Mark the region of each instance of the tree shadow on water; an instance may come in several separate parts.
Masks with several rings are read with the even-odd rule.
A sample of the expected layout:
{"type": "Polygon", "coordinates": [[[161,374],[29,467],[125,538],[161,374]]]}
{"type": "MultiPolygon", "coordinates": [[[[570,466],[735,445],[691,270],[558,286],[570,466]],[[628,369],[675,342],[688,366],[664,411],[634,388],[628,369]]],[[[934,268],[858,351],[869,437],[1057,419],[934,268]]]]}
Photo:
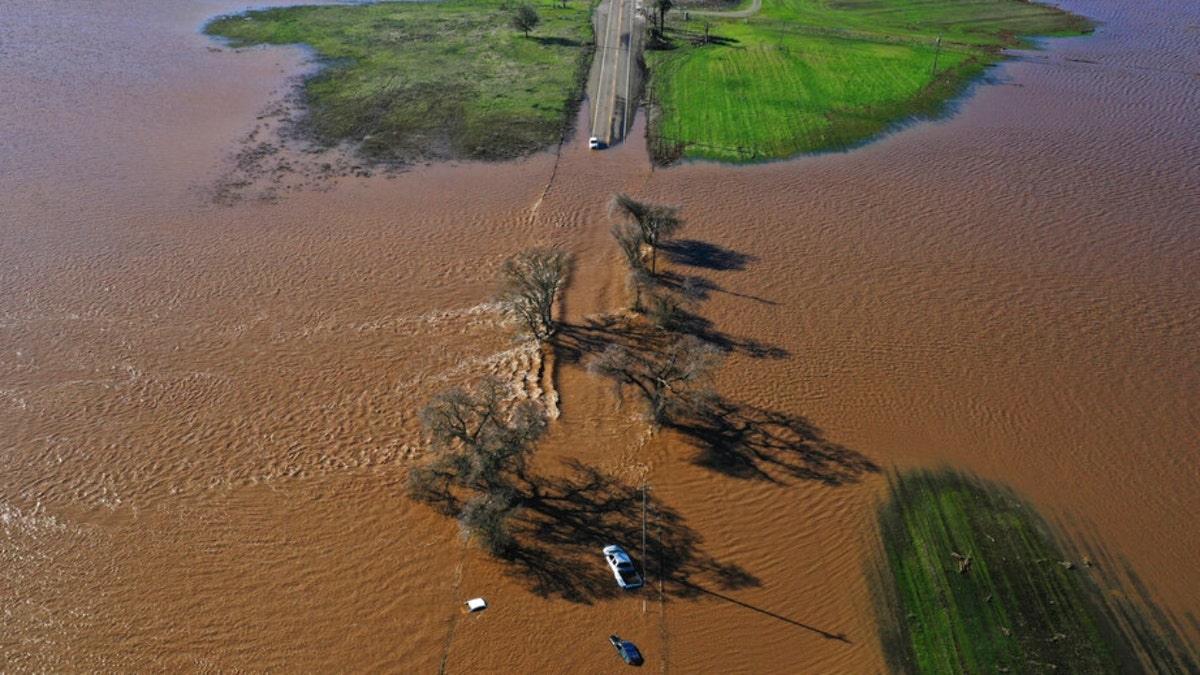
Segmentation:
{"type": "Polygon", "coordinates": [[[757,260],[754,256],[729,249],[707,242],[696,240],[671,240],[659,245],[661,253],[672,263],[719,271],[744,270],[750,262],[757,260]]]}
{"type": "Polygon", "coordinates": [[[764,343],[751,338],[734,335],[717,329],[711,319],[677,306],[666,321],[666,329],[681,334],[692,335],[716,347],[726,354],[735,353],[758,359],[768,359],[777,360],[789,358],[790,353],[784,348],[764,343]]]}
{"type": "Polygon", "coordinates": [[[662,333],[646,325],[635,325],[617,316],[589,317],[579,324],[562,324],[553,341],[553,345],[559,359],[565,363],[579,363],[591,356],[598,355],[611,345],[615,344],[629,346],[652,344],[662,340],[662,333]]]}
{"type": "Polygon", "coordinates": [[[558,358],[565,363],[580,363],[590,356],[598,355],[611,345],[617,344],[633,348],[650,349],[665,342],[672,332],[693,335],[727,353],[737,353],[757,359],[785,359],[791,354],[784,348],[763,343],[751,338],[734,335],[718,330],[710,319],[682,308],[676,308],[666,327],[661,328],[645,323],[634,323],[614,317],[591,318],[580,324],[562,324],[553,342],[558,358]]]}
{"type": "Polygon", "coordinates": [[[533,479],[532,493],[523,501],[520,516],[513,526],[519,543],[505,556],[512,565],[511,575],[530,583],[534,592],[545,597],[555,596],[574,602],[588,604],[596,600],[619,597],[628,592],[619,587],[601,552],[604,545],[619,544],[630,554],[639,570],[652,572],[651,584],[658,578],[676,582],[679,595],[692,594],[690,584],[700,582],[727,590],[760,585],[755,577],[737,565],[721,563],[701,551],[701,536],[688,527],[679,513],[650,494],[645,495],[647,512],[646,549],[654,562],[645,561],[641,548],[643,495],[641,489],[575,460],[564,462],[570,471],[567,476],[533,479]]]}
{"type": "Polygon", "coordinates": [[[696,593],[705,594],[783,622],[817,634],[829,640],[834,640],[846,643],[851,643],[844,633],[833,633],[762,608],[699,586],[688,584],[696,593]]]}
{"type": "Polygon", "coordinates": [[[864,455],[826,439],[821,431],[804,417],[754,406],[735,403],[718,395],[713,395],[686,414],[671,420],[670,426],[687,438],[698,453],[695,463],[735,478],[766,480],[773,483],[784,484],[791,480],[819,481],[835,487],[859,482],[865,473],[879,473],[880,467],[864,455]]]}

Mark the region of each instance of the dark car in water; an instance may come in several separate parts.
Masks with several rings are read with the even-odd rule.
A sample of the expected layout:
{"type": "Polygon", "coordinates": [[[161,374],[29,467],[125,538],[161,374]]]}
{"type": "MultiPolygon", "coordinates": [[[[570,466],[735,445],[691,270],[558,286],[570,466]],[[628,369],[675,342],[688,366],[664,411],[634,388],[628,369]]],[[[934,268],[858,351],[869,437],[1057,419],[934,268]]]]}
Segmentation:
{"type": "Polygon", "coordinates": [[[639,666],[644,663],[643,657],[633,642],[623,640],[616,634],[610,636],[610,642],[614,647],[624,662],[630,665],[639,666]]]}

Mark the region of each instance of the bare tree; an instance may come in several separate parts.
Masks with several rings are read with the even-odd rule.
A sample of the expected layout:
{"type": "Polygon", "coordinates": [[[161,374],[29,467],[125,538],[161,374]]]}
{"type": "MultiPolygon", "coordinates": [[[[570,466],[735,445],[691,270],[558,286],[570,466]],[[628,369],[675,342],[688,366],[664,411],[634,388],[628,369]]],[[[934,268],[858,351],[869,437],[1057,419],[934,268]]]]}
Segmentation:
{"type": "Polygon", "coordinates": [[[629,269],[629,283],[634,292],[634,300],[632,309],[639,312],[643,309],[641,300],[642,290],[651,280],[649,271],[646,266],[642,245],[641,231],[636,223],[624,222],[613,226],[611,232],[618,245],[629,269]]]}
{"type": "Polygon", "coordinates": [[[624,193],[618,193],[613,199],[613,207],[630,218],[637,227],[642,243],[650,249],[651,258],[650,269],[651,275],[656,275],[656,266],[657,248],[661,241],[669,238],[682,228],[684,223],[678,215],[678,208],[669,206],[656,205],[636,200],[624,193]]]}
{"type": "Polygon", "coordinates": [[[546,429],[547,421],[543,407],[534,401],[523,401],[514,405],[507,401],[509,388],[494,377],[487,377],[479,383],[472,393],[457,387],[437,395],[420,414],[435,453],[426,470],[433,473],[427,481],[441,492],[449,492],[452,485],[479,491],[511,488],[515,479],[525,480],[527,461],[535,443],[546,429]]]}
{"type": "Polygon", "coordinates": [[[541,19],[533,5],[523,4],[518,6],[511,19],[511,24],[514,29],[523,31],[526,38],[528,38],[530,32],[539,24],[541,19]]]}
{"type": "Polygon", "coordinates": [[[565,285],[569,267],[569,255],[560,248],[536,248],[524,252],[505,261],[502,270],[502,287],[498,295],[498,299],[505,311],[516,319],[538,340],[544,342],[550,339],[559,329],[553,317],[553,303],[558,293],[565,285]]]}
{"type": "Polygon", "coordinates": [[[455,515],[459,510],[459,504],[453,488],[459,471],[456,465],[460,463],[461,458],[455,453],[437,453],[425,462],[410,468],[405,487],[408,495],[413,499],[437,505],[448,515],[455,515]]]}
{"type": "MultiPolygon", "coordinates": [[[[491,501],[488,513],[496,512],[499,502],[514,501],[518,486],[529,483],[526,469],[535,444],[545,431],[547,423],[545,409],[534,401],[522,401],[515,404],[509,401],[510,389],[494,377],[487,377],[471,392],[458,386],[437,395],[421,412],[421,420],[430,439],[431,457],[408,473],[407,493],[417,500],[441,504],[446,513],[462,518],[466,505],[484,498],[491,501]]],[[[483,518],[478,513],[469,518],[483,518]]]]}
{"type": "Polygon", "coordinates": [[[656,286],[648,295],[645,311],[645,315],[660,329],[679,332],[685,331],[687,322],[694,316],[691,311],[695,304],[695,299],[684,290],[679,291],[661,286],[656,286]]]}
{"type": "Polygon", "coordinates": [[[645,262],[642,247],[641,231],[636,223],[625,222],[613,226],[611,232],[630,269],[645,268],[645,262]]]}
{"type": "Polygon", "coordinates": [[[669,420],[673,414],[683,408],[698,403],[707,392],[705,386],[721,360],[722,354],[716,347],[694,336],[670,334],[661,345],[640,345],[636,348],[620,344],[611,345],[589,364],[589,372],[613,379],[619,394],[631,389],[639,395],[645,405],[646,418],[655,425],[660,425],[669,420]]]}
{"type": "Polygon", "coordinates": [[[507,524],[519,509],[521,484],[528,488],[527,463],[535,444],[547,427],[546,415],[541,405],[531,401],[509,402],[509,388],[497,379],[488,376],[469,392],[459,386],[439,394],[420,414],[431,443],[431,457],[411,469],[406,487],[411,497],[438,505],[448,515],[457,517],[464,536],[473,537],[489,552],[499,555],[509,552],[514,542],[507,524]]]}
{"type": "Polygon", "coordinates": [[[665,14],[675,6],[672,0],[655,0],[655,6],[658,10],[659,18],[659,28],[658,30],[660,37],[664,35],[665,27],[665,14]]]}
{"type": "Polygon", "coordinates": [[[458,386],[439,394],[419,414],[435,448],[448,448],[458,444],[469,448],[481,444],[480,438],[490,427],[494,427],[502,414],[501,406],[505,393],[505,385],[495,378],[489,377],[481,381],[472,393],[458,386]]]}
{"type": "Polygon", "coordinates": [[[517,511],[514,495],[503,491],[495,491],[478,495],[471,499],[464,505],[458,518],[461,533],[466,538],[475,538],[483,548],[493,555],[501,556],[512,550],[515,541],[508,524],[517,511]]]}

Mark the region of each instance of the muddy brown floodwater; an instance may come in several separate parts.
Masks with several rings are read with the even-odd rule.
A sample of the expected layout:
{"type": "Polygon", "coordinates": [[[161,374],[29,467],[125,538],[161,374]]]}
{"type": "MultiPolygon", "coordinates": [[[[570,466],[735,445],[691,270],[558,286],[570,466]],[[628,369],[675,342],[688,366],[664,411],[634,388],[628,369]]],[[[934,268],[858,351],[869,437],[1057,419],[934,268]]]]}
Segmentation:
{"type": "Polygon", "coordinates": [[[206,17],[243,7],[224,0],[40,3],[0,0],[0,599],[0,665],[4,671],[217,671],[610,672],[618,665],[606,638],[613,631],[638,642],[655,672],[884,672],[867,573],[874,548],[874,512],[891,469],[946,464],[1016,488],[1096,561],[1136,578],[1196,645],[1200,530],[1200,26],[1182,2],[1107,0],[1063,4],[1102,22],[1094,37],[1054,41],[995,70],[944,121],[918,124],[855,152],[738,168],[703,163],[652,171],[640,142],[591,153],[580,139],[553,153],[510,164],[421,166],[401,175],[321,178],[318,161],[297,156],[219,205],[213,197],[239,151],[263,141],[263,116],[308,65],[300,49],[228,50],[197,34],[206,17]],[[577,326],[626,302],[605,204],[616,191],[681,206],[688,224],[668,256],[676,274],[704,277],[711,292],[699,310],[732,352],[717,384],[743,430],[771,430],[780,446],[758,437],[759,456],[708,457],[682,434],[654,433],[569,357],[544,381],[538,352],[511,339],[489,303],[503,258],[533,244],[563,244],[577,260],[564,317],[577,326]],[[563,541],[514,566],[496,563],[460,541],[454,524],[401,495],[407,465],[420,450],[417,410],[437,391],[491,372],[521,384],[522,395],[558,401],[560,415],[536,465],[558,488],[592,486],[581,495],[616,497],[622,512],[593,514],[594,502],[572,503],[563,541]],[[639,484],[648,482],[649,590],[623,597],[605,579],[598,552],[570,540],[596,516],[641,561],[639,484]],[[818,434],[824,460],[796,451],[795,432],[818,434]],[[482,595],[492,608],[461,615],[460,601],[482,595]],[[663,584],[656,567],[670,556],[678,583],[663,584]]]}

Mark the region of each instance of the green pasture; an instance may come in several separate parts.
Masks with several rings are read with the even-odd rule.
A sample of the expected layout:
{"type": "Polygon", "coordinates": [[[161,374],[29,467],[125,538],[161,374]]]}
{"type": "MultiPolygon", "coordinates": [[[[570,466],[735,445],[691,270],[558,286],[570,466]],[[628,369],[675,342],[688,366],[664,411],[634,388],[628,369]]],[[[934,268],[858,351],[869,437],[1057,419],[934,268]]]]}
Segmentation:
{"type": "Polygon", "coordinates": [[[762,10],[752,17],[732,19],[694,14],[684,21],[683,8],[668,14],[665,49],[650,49],[645,56],[651,74],[648,95],[654,109],[649,132],[651,151],[660,162],[681,156],[743,161],[779,158],[806,152],[846,148],[865,141],[906,119],[932,115],[983,69],[1002,58],[1002,48],[1024,44],[1017,36],[1078,34],[1091,29],[1083,19],[1049,7],[1012,0],[858,0],[843,2],[812,0],[763,0],[762,10]]]}
{"type": "Polygon", "coordinates": [[[917,673],[1024,672],[1030,663],[1046,664],[1080,673],[1117,673],[1115,656],[1103,637],[1095,613],[1083,589],[1085,571],[1063,557],[1028,509],[1005,494],[985,489],[955,476],[922,474],[901,479],[893,485],[893,501],[882,515],[882,533],[899,603],[896,624],[904,638],[892,642],[892,658],[917,673]]]}
{"type": "Polygon", "coordinates": [[[1108,673],[1136,671],[1134,652],[1099,603],[1091,562],[1067,558],[1034,512],[1010,494],[949,473],[917,473],[894,480],[891,501],[881,512],[881,532],[887,555],[884,645],[894,672],[933,673],[1036,672],[1108,673]]]}
{"type": "Polygon", "coordinates": [[[349,140],[374,159],[454,158],[501,159],[525,154],[559,141],[568,128],[582,98],[593,46],[590,4],[577,0],[566,5],[534,2],[542,21],[527,38],[509,24],[517,4],[483,0],[445,0],[441,2],[407,2],[279,8],[221,17],[207,25],[204,32],[227,39],[234,46],[261,44],[304,44],[314,49],[323,67],[304,83],[303,95],[308,113],[303,124],[319,142],[332,145],[349,140]]]}

